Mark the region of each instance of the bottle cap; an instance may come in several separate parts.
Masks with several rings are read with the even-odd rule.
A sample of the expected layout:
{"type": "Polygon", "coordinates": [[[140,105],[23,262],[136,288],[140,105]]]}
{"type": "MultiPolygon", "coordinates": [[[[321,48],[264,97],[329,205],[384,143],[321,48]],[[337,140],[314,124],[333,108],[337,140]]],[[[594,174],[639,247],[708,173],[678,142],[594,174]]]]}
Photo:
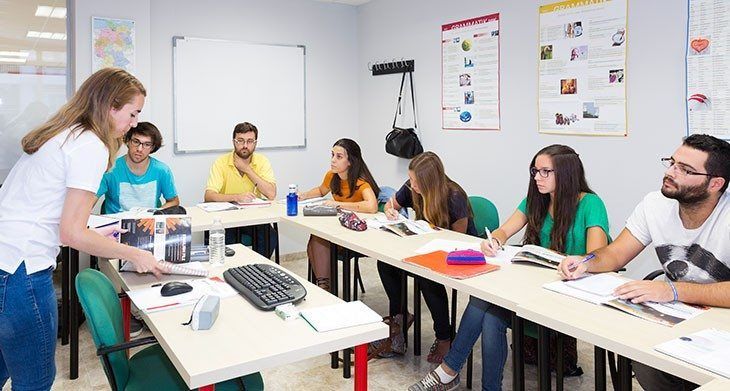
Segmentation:
{"type": "Polygon", "coordinates": [[[295,184],[289,184],[289,190],[290,194],[292,192],[296,192],[297,190],[297,185],[295,184]]]}

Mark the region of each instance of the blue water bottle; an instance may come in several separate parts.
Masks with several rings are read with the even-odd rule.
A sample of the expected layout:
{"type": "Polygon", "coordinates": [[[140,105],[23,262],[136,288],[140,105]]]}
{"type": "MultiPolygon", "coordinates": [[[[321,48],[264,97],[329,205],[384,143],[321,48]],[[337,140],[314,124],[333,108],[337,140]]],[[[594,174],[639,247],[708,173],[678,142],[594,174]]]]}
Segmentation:
{"type": "Polygon", "coordinates": [[[298,213],[298,205],[297,186],[294,184],[289,184],[289,192],[286,198],[287,204],[287,216],[296,216],[298,213]]]}

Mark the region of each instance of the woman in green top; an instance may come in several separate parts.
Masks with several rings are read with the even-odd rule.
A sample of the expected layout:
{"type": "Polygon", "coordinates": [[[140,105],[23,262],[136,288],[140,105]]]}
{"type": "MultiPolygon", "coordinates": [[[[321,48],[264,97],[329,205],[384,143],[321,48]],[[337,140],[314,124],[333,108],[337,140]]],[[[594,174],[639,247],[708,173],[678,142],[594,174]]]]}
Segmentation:
{"type": "MultiPolygon", "coordinates": [[[[540,150],[530,162],[530,178],[527,196],[505,223],[492,233],[492,240],[483,241],[481,247],[486,256],[495,256],[498,249],[512,236],[526,226],[523,244],[536,244],[570,255],[582,255],[607,245],[609,240],[607,212],[602,201],[589,187],[585,178],[584,169],[578,154],[572,148],[562,145],[551,145],[540,150]]],[[[458,333],[442,364],[408,390],[418,390],[453,389],[459,382],[458,373],[477,339],[482,333],[482,390],[501,390],[503,368],[507,357],[506,329],[511,325],[511,313],[505,309],[472,296],[462,317],[458,333]]],[[[575,339],[567,338],[565,347],[572,350],[572,368],[576,368],[575,339]]]]}

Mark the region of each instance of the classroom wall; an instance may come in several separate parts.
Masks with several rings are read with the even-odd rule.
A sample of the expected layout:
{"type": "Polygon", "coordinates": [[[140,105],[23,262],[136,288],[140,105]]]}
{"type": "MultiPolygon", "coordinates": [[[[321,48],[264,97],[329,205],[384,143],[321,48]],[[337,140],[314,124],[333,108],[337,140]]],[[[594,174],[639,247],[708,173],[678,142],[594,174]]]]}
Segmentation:
{"type": "MultiPolygon", "coordinates": [[[[471,194],[484,195],[496,204],[503,222],[526,194],[529,162],[536,151],[549,144],[558,143],[573,146],[583,159],[590,185],[604,200],[608,208],[612,236],[617,235],[635,206],[646,193],[660,188],[664,168],[658,159],[672,154],[685,134],[685,62],[687,2],[683,0],[654,0],[628,1],[628,46],[627,83],[629,128],[627,137],[589,137],[542,135],[537,132],[538,6],[551,1],[465,0],[454,2],[431,0],[374,0],[358,8],[358,62],[360,137],[366,160],[381,185],[399,186],[407,175],[407,161],[384,153],[384,137],[390,129],[400,80],[400,75],[371,76],[366,68],[369,62],[406,58],[415,60],[415,81],[422,141],[426,150],[433,150],[443,158],[448,174],[471,194]],[[445,131],[441,129],[441,37],[440,26],[446,23],[500,12],[501,131],[445,131]]],[[[636,278],[659,267],[653,251],[644,251],[639,261],[631,263],[629,270],[636,278]]]]}
{"type": "MultiPolygon", "coordinates": [[[[142,119],[154,122],[162,132],[166,145],[154,155],[172,167],[181,200],[185,206],[201,202],[210,166],[219,153],[175,155],[173,151],[172,37],[176,35],[266,43],[306,44],[306,62],[307,148],[264,151],[274,168],[278,186],[278,198],[284,198],[289,183],[296,183],[306,190],[319,184],[325,172],[329,169],[330,147],[339,138],[357,136],[358,113],[357,76],[353,70],[357,65],[356,7],[310,1],[292,0],[251,1],[223,0],[203,2],[195,0],[138,0],[117,5],[110,1],[76,0],[78,4],[77,63],[89,66],[78,68],[78,80],[82,80],[90,73],[90,52],[80,49],[90,46],[90,15],[135,19],[137,23],[137,59],[144,58],[149,67],[138,72],[149,93],[142,119]]],[[[305,250],[306,236],[283,230],[282,253],[305,250]]],[[[209,130],[229,134],[235,123],[230,128],[209,130]]],[[[266,138],[267,129],[259,129],[259,138],[266,138]]],[[[213,116],[217,113],[200,113],[213,116]]]]}

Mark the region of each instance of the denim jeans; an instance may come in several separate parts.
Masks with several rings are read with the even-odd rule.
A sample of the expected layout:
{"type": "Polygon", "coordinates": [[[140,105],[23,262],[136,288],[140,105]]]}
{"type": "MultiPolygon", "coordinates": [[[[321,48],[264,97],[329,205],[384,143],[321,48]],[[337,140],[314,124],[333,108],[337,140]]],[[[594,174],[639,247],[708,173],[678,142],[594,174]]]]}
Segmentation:
{"type": "Polygon", "coordinates": [[[490,391],[501,390],[504,365],[508,354],[507,347],[506,329],[511,326],[511,313],[503,308],[470,296],[470,301],[462,316],[457,335],[451,346],[449,353],[445,356],[444,361],[452,370],[459,372],[466,361],[473,346],[481,334],[482,338],[482,389],[490,391]]]}
{"type": "Polygon", "coordinates": [[[55,353],[58,318],[56,299],[52,281],[52,268],[28,275],[26,273],[25,262],[21,264],[13,275],[0,270],[0,389],[11,377],[13,390],[49,390],[55,378],[55,353]]]}

